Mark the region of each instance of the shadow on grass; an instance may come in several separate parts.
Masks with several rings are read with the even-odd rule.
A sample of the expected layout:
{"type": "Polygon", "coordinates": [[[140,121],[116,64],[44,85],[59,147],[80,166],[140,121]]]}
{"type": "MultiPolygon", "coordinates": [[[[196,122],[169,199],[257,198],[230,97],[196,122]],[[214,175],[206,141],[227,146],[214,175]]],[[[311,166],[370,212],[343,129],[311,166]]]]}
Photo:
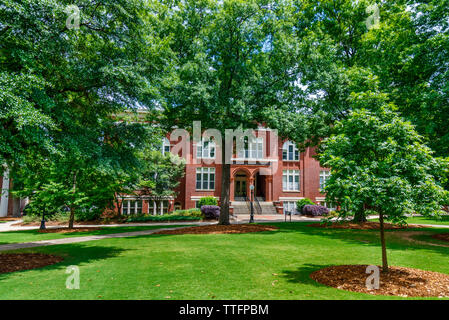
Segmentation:
{"type": "Polygon", "coordinates": [[[40,270],[44,271],[60,269],[65,269],[67,267],[72,265],[79,266],[97,261],[111,258],[119,256],[123,252],[128,250],[117,247],[97,246],[87,245],[83,243],[76,243],[74,244],[54,245],[54,246],[8,251],[2,253],[36,253],[49,254],[62,257],[65,259],[58,263],[40,268],[4,273],[0,273],[0,281],[7,278],[12,275],[32,271],[40,270]]]}
{"type": "Polygon", "coordinates": [[[303,265],[296,270],[283,270],[281,276],[285,278],[288,282],[298,284],[296,283],[308,284],[313,285],[317,287],[325,287],[325,285],[321,284],[310,278],[310,274],[314,272],[332,266],[330,265],[307,264],[303,265]]]}
{"type": "Polygon", "coordinates": [[[109,227],[102,227],[97,230],[85,231],[66,233],[42,233],[37,230],[38,229],[28,230],[8,231],[0,233],[0,241],[0,245],[5,245],[15,243],[26,243],[35,241],[48,240],[67,238],[87,236],[96,236],[114,234],[119,234],[123,233],[157,229],[160,228],[167,228],[178,227],[176,226],[154,226],[150,225],[148,226],[131,226],[109,227]],[[1,240],[3,238],[7,238],[9,241],[1,240]]]}

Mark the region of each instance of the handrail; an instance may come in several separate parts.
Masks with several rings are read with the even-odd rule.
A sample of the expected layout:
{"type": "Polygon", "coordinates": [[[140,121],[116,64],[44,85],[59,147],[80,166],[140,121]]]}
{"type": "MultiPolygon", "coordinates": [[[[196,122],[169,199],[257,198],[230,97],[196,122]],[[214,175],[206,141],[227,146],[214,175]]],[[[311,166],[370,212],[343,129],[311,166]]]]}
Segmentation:
{"type": "Polygon", "coordinates": [[[263,214],[262,213],[262,209],[259,201],[257,197],[255,197],[256,203],[256,213],[259,215],[263,214]]]}
{"type": "Polygon", "coordinates": [[[250,214],[251,210],[251,203],[249,198],[247,197],[249,196],[245,196],[246,203],[248,208],[248,211],[250,214]]]}

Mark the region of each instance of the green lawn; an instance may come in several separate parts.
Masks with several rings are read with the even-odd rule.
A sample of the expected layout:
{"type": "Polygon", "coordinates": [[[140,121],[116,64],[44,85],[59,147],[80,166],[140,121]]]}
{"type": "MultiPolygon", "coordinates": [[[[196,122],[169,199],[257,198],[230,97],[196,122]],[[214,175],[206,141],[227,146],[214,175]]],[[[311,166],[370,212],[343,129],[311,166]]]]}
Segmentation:
{"type": "Polygon", "coordinates": [[[30,242],[42,240],[47,240],[64,238],[84,236],[97,235],[128,232],[147,230],[163,228],[180,227],[180,225],[156,226],[142,226],[134,227],[130,226],[116,227],[102,227],[100,230],[83,232],[64,233],[41,233],[36,230],[11,231],[5,232],[0,232],[0,245],[4,244],[26,242],[30,242]]]}
{"type": "MultiPolygon", "coordinates": [[[[441,219],[433,219],[425,217],[419,216],[415,216],[407,218],[407,223],[410,224],[419,224],[438,225],[449,225],[449,215],[446,215],[441,217],[441,219]]],[[[378,222],[380,220],[376,218],[377,219],[370,219],[370,221],[374,221],[378,222]]]]}
{"type": "Polygon", "coordinates": [[[442,219],[437,219],[439,220],[434,219],[431,219],[423,217],[411,217],[407,219],[407,222],[410,224],[423,224],[442,225],[449,225],[449,215],[445,215],[447,216],[442,216],[442,219]]]}
{"type": "MultiPolygon", "coordinates": [[[[37,270],[0,274],[0,299],[235,299],[377,299],[390,297],[377,297],[365,294],[348,292],[319,285],[308,277],[311,272],[331,265],[352,264],[381,264],[381,252],[377,231],[328,230],[306,227],[307,223],[287,224],[277,224],[281,227],[280,231],[250,234],[210,235],[157,235],[129,238],[119,238],[25,250],[25,252],[42,252],[65,256],[64,262],[37,270]],[[80,266],[80,290],[65,289],[66,267],[72,265],[80,266]]],[[[398,237],[402,231],[387,231],[389,261],[391,265],[411,267],[440,272],[449,274],[449,248],[433,246],[410,244],[398,237]]],[[[428,229],[430,233],[448,231],[439,229],[428,229]]]]}

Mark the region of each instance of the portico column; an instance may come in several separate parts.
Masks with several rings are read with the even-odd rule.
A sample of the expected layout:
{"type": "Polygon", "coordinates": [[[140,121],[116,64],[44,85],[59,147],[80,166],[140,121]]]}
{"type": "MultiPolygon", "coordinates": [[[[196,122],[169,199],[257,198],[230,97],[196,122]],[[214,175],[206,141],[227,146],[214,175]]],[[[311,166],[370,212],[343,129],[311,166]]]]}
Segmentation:
{"type": "Polygon", "coordinates": [[[6,168],[3,175],[3,180],[1,192],[0,209],[0,217],[6,217],[8,214],[9,191],[9,186],[10,182],[9,175],[9,170],[6,168]]]}
{"type": "Polygon", "coordinates": [[[273,180],[272,176],[266,176],[265,180],[266,182],[266,201],[269,202],[273,201],[272,192],[272,184],[273,180]]]}
{"type": "MultiPolygon", "coordinates": [[[[230,202],[236,201],[235,200],[235,189],[234,176],[231,176],[230,181],[230,202]]],[[[220,200],[221,202],[221,199],[220,200]]]]}

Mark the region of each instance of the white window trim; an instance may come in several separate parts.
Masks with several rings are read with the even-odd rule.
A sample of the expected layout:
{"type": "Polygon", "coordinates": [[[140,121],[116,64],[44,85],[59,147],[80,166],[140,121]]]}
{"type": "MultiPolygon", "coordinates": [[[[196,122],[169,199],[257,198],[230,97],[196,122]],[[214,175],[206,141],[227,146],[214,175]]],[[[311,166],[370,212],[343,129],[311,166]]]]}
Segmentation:
{"type": "Polygon", "coordinates": [[[293,204],[293,210],[294,208],[293,212],[290,213],[295,214],[299,213],[298,212],[297,208],[296,201],[283,201],[283,207],[282,205],[283,211],[283,213],[286,214],[286,209],[290,209],[290,205],[293,204]]]}
{"type": "Polygon", "coordinates": [[[263,161],[265,157],[264,147],[265,145],[264,141],[265,142],[263,137],[259,137],[257,138],[253,138],[252,142],[251,140],[250,142],[251,138],[248,138],[248,148],[246,149],[244,143],[243,145],[243,149],[237,150],[236,149],[237,157],[232,160],[241,161],[263,161]],[[254,152],[255,154],[256,157],[254,157],[254,152]]]}
{"type": "MultiPolygon", "coordinates": [[[[147,211],[148,214],[150,214],[150,205],[150,201],[152,201],[153,205],[153,211],[151,214],[154,215],[163,215],[164,213],[164,209],[163,202],[169,200],[160,200],[158,201],[154,200],[149,200],[147,211]],[[159,213],[157,212],[157,208],[159,207],[159,213]],[[157,207],[157,202],[159,202],[159,206],[158,206],[157,207]]],[[[167,208],[167,212],[170,205],[170,203],[168,203],[167,208]]]]}
{"type": "Polygon", "coordinates": [[[320,184],[319,188],[320,192],[324,191],[324,189],[326,185],[327,180],[330,178],[332,172],[323,170],[321,171],[320,172],[320,178],[319,180],[320,184]],[[323,179],[323,184],[322,186],[321,179],[322,177],[323,179]]]}
{"type": "Polygon", "coordinates": [[[216,172],[215,167],[198,167],[200,168],[196,168],[195,175],[195,185],[196,191],[214,191],[216,183],[215,184],[216,172]],[[207,187],[205,190],[204,185],[204,180],[203,182],[204,173],[207,173],[207,187]],[[198,180],[198,173],[202,174],[201,175],[201,181],[200,186],[202,188],[197,188],[198,180]],[[214,181],[214,188],[210,188],[211,179],[210,177],[212,173],[214,176],[213,183],[214,181]]]}
{"type": "Polygon", "coordinates": [[[287,141],[283,144],[282,151],[282,161],[285,162],[299,162],[300,160],[300,154],[299,150],[296,145],[292,142],[291,141],[287,141]],[[293,146],[293,157],[294,159],[289,159],[289,147],[292,146],[293,146]],[[287,154],[287,159],[284,159],[284,152],[288,153],[287,154]],[[295,159],[295,155],[297,152],[298,156],[298,159],[295,159]]]}
{"type": "Polygon", "coordinates": [[[169,140],[165,137],[164,138],[162,144],[162,154],[165,155],[165,153],[170,152],[171,152],[171,145],[169,140]],[[165,151],[165,147],[169,146],[167,147],[169,147],[169,151],[165,151]]]}
{"type": "Polygon", "coordinates": [[[211,139],[203,139],[197,143],[196,146],[196,158],[199,159],[215,159],[216,157],[216,143],[211,139]],[[206,150],[205,145],[207,141],[208,145],[208,149],[207,147],[208,152],[205,155],[204,151],[206,150]],[[211,154],[213,149],[213,157],[211,154]]]}
{"type": "Polygon", "coordinates": [[[301,174],[300,170],[283,170],[282,179],[282,184],[283,192],[300,192],[301,188],[301,174]],[[296,189],[294,189],[295,183],[296,185],[295,178],[297,175],[298,177],[298,188],[296,189]],[[284,181],[284,177],[286,176],[287,178],[287,188],[285,188],[284,181]],[[289,188],[290,184],[290,183],[294,184],[293,185],[292,189],[289,188]],[[291,182],[289,181],[291,176],[292,178],[293,176],[293,182],[291,182]]]}
{"type": "Polygon", "coordinates": [[[134,204],[139,201],[141,202],[140,210],[142,214],[143,212],[143,201],[142,199],[128,198],[124,198],[122,202],[121,214],[124,215],[125,204],[126,202],[127,214],[125,215],[131,215],[131,203],[133,202],[133,208],[134,212],[132,214],[138,214],[138,206],[134,204]]]}

